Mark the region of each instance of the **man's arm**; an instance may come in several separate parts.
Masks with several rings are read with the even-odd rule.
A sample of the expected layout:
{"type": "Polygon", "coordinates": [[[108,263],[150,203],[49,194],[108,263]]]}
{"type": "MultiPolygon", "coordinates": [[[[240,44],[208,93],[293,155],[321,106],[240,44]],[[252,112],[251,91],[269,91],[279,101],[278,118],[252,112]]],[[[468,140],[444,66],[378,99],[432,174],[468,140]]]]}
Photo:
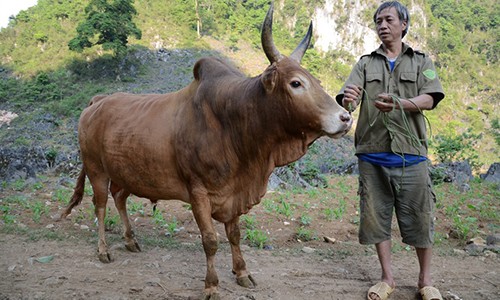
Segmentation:
{"type": "Polygon", "coordinates": [[[394,98],[395,97],[385,93],[377,95],[380,100],[374,101],[374,106],[383,112],[389,112],[395,109],[402,109],[409,112],[416,112],[424,110],[430,110],[434,108],[434,100],[432,96],[428,94],[423,94],[410,99],[394,98]]]}

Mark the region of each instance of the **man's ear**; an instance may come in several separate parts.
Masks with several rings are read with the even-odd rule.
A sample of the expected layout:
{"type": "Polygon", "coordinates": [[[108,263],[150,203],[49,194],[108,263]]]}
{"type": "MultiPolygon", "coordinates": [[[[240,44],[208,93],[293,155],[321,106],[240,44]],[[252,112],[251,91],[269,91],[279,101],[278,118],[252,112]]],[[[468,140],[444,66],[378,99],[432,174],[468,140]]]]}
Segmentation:
{"type": "Polygon", "coordinates": [[[269,94],[273,91],[278,80],[278,73],[276,63],[274,63],[268,67],[264,72],[261,77],[261,81],[264,86],[264,87],[269,94]]]}

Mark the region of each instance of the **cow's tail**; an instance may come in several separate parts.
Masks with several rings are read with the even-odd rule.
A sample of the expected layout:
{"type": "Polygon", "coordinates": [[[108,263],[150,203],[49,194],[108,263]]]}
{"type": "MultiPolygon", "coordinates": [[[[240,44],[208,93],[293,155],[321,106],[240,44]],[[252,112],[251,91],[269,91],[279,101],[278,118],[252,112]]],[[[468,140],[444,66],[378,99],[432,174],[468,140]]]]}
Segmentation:
{"type": "Polygon", "coordinates": [[[61,220],[67,217],[71,212],[74,207],[80,204],[83,198],[84,193],[85,181],[86,174],[83,167],[82,168],[78,177],[74,191],[70,201],[68,205],[61,214],[59,218],[59,220],[61,220]]]}

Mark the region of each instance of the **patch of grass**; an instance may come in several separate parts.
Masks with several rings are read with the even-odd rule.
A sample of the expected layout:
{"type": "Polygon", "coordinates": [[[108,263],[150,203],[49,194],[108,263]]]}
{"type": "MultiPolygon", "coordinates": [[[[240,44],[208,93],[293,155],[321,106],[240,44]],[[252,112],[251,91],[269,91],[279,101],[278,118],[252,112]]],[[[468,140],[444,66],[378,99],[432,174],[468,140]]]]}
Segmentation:
{"type": "Polygon", "coordinates": [[[168,235],[169,236],[173,236],[176,232],[177,227],[178,229],[178,222],[175,216],[174,216],[171,221],[166,223],[164,226],[166,228],[168,235]]]}
{"type": "Polygon", "coordinates": [[[19,205],[23,208],[26,209],[30,207],[27,196],[20,194],[13,194],[15,195],[10,195],[5,198],[4,201],[7,205],[19,205]]]}
{"type": "Polygon", "coordinates": [[[21,192],[22,191],[26,188],[27,185],[25,180],[20,178],[18,179],[17,179],[11,183],[10,184],[10,188],[15,191],[21,192]]]}
{"type": "Polygon", "coordinates": [[[276,207],[276,212],[279,214],[283,215],[287,218],[289,218],[293,215],[292,208],[291,204],[285,200],[283,199],[282,198],[276,207]]]}
{"type": "Polygon", "coordinates": [[[127,201],[127,209],[129,213],[129,215],[134,215],[137,213],[138,213],[142,216],[144,216],[144,208],[143,203],[139,201],[137,202],[134,201],[130,198],[128,198],[127,201]]]}
{"type": "Polygon", "coordinates": [[[44,184],[42,182],[38,181],[34,183],[33,183],[32,187],[32,191],[38,191],[44,188],[44,184]]]}
{"type": "Polygon", "coordinates": [[[69,204],[70,199],[72,194],[72,191],[66,188],[59,188],[55,190],[52,196],[52,200],[63,204],[65,205],[69,204]]]}
{"type": "Polygon", "coordinates": [[[299,221],[302,226],[307,226],[311,224],[312,222],[312,217],[306,213],[304,211],[300,217],[299,221]]]}
{"type": "Polygon", "coordinates": [[[137,238],[140,245],[152,248],[157,247],[169,249],[174,250],[190,251],[203,252],[203,248],[201,244],[201,239],[195,241],[191,243],[182,243],[177,240],[173,238],[166,238],[163,234],[151,233],[144,233],[140,232],[142,233],[137,234],[137,238]]]}
{"type": "Polygon", "coordinates": [[[263,231],[258,229],[246,229],[245,231],[244,240],[248,240],[250,246],[256,247],[260,249],[263,249],[266,244],[268,243],[269,239],[268,235],[263,231]]]}
{"type": "Polygon", "coordinates": [[[251,230],[256,228],[257,225],[256,224],[257,222],[255,216],[243,215],[240,218],[240,223],[245,227],[243,228],[249,229],[251,230]]]}
{"type": "Polygon", "coordinates": [[[93,205],[92,206],[87,208],[84,210],[81,209],[77,211],[75,218],[75,222],[77,223],[81,223],[87,220],[90,220],[95,219],[95,211],[93,205]]]}
{"type": "Polygon", "coordinates": [[[49,207],[42,202],[40,201],[36,201],[31,204],[32,218],[35,223],[40,223],[41,216],[44,214],[49,214],[50,210],[49,207]]]}
{"type": "Polygon", "coordinates": [[[296,238],[304,242],[307,241],[316,240],[318,239],[316,235],[313,230],[306,228],[303,226],[299,226],[296,231],[296,238]]]}
{"type": "Polygon", "coordinates": [[[464,240],[464,241],[476,235],[478,231],[478,229],[477,218],[469,216],[463,217],[459,215],[457,215],[452,217],[453,225],[454,229],[460,239],[464,240]]]}
{"type": "Polygon", "coordinates": [[[316,199],[320,194],[319,189],[313,188],[309,188],[311,189],[307,189],[305,193],[306,193],[308,197],[312,199],[316,199]]]}
{"type": "Polygon", "coordinates": [[[3,220],[4,224],[11,224],[15,223],[15,216],[10,214],[11,210],[11,207],[7,205],[0,205],[1,219],[3,220]]]}
{"type": "Polygon", "coordinates": [[[345,200],[340,198],[339,202],[338,207],[334,208],[329,207],[324,209],[323,213],[326,219],[330,221],[342,219],[345,212],[346,212],[347,208],[347,204],[345,200]]]}
{"type": "Polygon", "coordinates": [[[153,214],[153,223],[161,227],[165,226],[167,223],[163,215],[162,211],[160,209],[156,209],[153,214]]]}
{"type": "Polygon", "coordinates": [[[267,198],[262,201],[262,206],[264,207],[265,211],[269,213],[273,213],[275,210],[276,205],[272,199],[269,199],[267,198]]]}
{"type": "Polygon", "coordinates": [[[111,214],[111,211],[109,207],[108,206],[104,222],[106,230],[111,231],[113,231],[117,229],[120,218],[118,214],[111,214]]]}
{"type": "Polygon", "coordinates": [[[84,187],[84,195],[89,196],[93,196],[93,191],[92,187],[89,182],[86,182],[86,183],[84,187]]]}
{"type": "Polygon", "coordinates": [[[0,232],[4,234],[13,234],[19,236],[25,236],[31,241],[36,241],[44,239],[47,240],[53,240],[60,241],[67,240],[67,232],[64,232],[42,228],[35,229],[23,226],[22,227],[15,224],[5,224],[4,226],[0,226],[0,232]]]}
{"type": "Polygon", "coordinates": [[[435,186],[435,190],[437,197],[436,207],[442,211],[451,221],[451,231],[455,233],[455,237],[464,242],[470,238],[480,235],[480,227],[489,228],[493,225],[499,225],[498,218],[500,214],[498,199],[500,199],[500,194],[495,185],[491,185],[487,183],[476,180],[472,180],[469,184],[471,189],[466,192],[460,192],[454,184],[442,184],[435,186]]]}

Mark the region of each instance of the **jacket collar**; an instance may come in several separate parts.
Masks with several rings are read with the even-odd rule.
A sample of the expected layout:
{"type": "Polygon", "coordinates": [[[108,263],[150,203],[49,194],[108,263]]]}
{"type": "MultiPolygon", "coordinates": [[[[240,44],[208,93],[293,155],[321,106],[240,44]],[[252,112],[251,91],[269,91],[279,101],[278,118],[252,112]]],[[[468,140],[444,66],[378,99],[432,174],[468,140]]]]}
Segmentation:
{"type": "MultiPolygon", "coordinates": [[[[402,48],[402,52],[403,54],[407,54],[411,56],[413,56],[414,52],[414,50],[407,44],[403,42],[402,48]]],[[[386,57],[386,55],[383,49],[383,44],[381,44],[376,50],[371,53],[371,55],[380,55],[384,57],[386,57]]]]}

